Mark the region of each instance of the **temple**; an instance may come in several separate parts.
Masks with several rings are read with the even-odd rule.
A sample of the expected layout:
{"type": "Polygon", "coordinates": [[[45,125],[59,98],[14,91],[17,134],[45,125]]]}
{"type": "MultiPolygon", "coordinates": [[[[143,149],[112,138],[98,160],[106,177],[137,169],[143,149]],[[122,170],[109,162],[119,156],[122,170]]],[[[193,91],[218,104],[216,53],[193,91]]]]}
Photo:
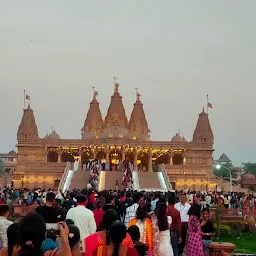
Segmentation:
{"type": "Polygon", "coordinates": [[[35,116],[29,104],[24,111],[17,135],[17,146],[18,150],[17,165],[13,178],[13,186],[17,188],[23,187],[30,188],[40,187],[45,188],[54,188],[58,187],[67,163],[79,159],[80,167],[82,171],[85,164],[97,158],[101,164],[102,172],[110,170],[114,172],[118,170],[119,166],[124,160],[128,160],[132,163],[138,178],[142,184],[155,177],[151,174],[163,170],[175,190],[187,189],[204,191],[216,189],[217,181],[213,173],[213,150],[214,138],[207,113],[203,109],[198,118],[192,140],[188,141],[178,133],[167,141],[151,141],[150,136],[150,131],[139,92],[136,88],[136,98],[130,118],[127,117],[119,89],[119,84],[115,80],[114,89],[106,117],[103,119],[97,98],[98,92],[93,89],[93,96],[81,132],[81,139],[64,139],[55,131],[43,138],[39,137],[35,116]]]}

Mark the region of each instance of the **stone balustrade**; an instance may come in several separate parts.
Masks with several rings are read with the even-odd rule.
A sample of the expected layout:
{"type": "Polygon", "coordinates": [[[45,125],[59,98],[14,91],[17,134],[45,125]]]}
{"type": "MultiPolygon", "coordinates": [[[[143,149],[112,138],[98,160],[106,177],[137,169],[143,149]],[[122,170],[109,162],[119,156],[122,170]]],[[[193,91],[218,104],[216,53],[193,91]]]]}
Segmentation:
{"type": "Polygon", "coordinates": [[[236,247],[234,244],[230,243],[212,242],[209,249],[210,251],[210,256],[231,256],[234,251],[236,247]]]}

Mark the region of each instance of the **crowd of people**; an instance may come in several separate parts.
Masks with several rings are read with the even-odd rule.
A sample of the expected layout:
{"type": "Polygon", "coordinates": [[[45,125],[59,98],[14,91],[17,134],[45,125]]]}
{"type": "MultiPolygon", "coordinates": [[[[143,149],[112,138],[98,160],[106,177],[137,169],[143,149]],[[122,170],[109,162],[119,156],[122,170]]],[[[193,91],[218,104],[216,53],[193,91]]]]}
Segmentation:
{"type": "Polygon", "coordinates": [[[87,163],[84,167],[85,171],[90,171],[90,174],[88,183],[87,188],[89,189],[93,189],[97,190],[98,188],[99,177],[101,165],[99,160],[96,159],[92,161],[87,163]]]}
{"type": "MultiPolygon", "coordinates": [[[[32,191],[28,190],[18,190],[6,189],[1,193],[0,218],[0,256],[27,256],[31,255],[38,256],[46,255],[99,256],[170,256],[175,255],[200,256],[206,253],[215,234],[214,228],[209,216],[209,205],[223,201],[223,209],[225,206],[225,195],[217,193],[173,192],[141,192],[129,190],[118,191],[114,190],[97,192],[91,189],[69,191],[65,194],[37,189],[32,191]],[[33,206],[31,212],[21,219],[17,219],[12,222],[8,217],[13,203],[17,203],[17,198],[20,203],[33,206]]],[[[247,198],[244,194],[230,193],[228,197],[234,196],[240,199],[251,201],[256,198],[251,196],[247,198]]],[[[232,203],[230,199],[230,209],[232,203]]]]}

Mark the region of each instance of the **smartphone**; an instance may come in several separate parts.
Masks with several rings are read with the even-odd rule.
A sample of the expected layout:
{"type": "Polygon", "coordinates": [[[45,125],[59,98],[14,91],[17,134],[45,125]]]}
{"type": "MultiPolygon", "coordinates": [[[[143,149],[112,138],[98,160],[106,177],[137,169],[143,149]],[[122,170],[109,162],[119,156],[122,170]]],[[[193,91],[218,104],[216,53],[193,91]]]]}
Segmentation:
{"type": "Polygon", "coordinates": [[[46,223],[46,228],[47,236],[55,236],[60,235],[60,228],[58,223],[46,223]]]}

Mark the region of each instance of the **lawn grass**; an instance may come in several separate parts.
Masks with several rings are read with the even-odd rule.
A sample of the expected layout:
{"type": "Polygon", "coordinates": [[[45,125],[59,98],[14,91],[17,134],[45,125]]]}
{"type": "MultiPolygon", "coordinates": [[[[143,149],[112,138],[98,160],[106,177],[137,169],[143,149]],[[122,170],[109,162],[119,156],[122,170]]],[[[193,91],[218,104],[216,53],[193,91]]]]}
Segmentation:
{"type": "MultiPolygon", "coordinates": [[[[236,245],[236,252],[250,253],[256,253],[256,236],[254,235],[242,235],[238,240],[237,237],[236,237],[229,235],[231,236],[221,236],[219,240],[218,241],[223,242],[228,242],[232,243],[236,245]]],[[[217,240],[215,241],[217,242],[217,240]]]]}

